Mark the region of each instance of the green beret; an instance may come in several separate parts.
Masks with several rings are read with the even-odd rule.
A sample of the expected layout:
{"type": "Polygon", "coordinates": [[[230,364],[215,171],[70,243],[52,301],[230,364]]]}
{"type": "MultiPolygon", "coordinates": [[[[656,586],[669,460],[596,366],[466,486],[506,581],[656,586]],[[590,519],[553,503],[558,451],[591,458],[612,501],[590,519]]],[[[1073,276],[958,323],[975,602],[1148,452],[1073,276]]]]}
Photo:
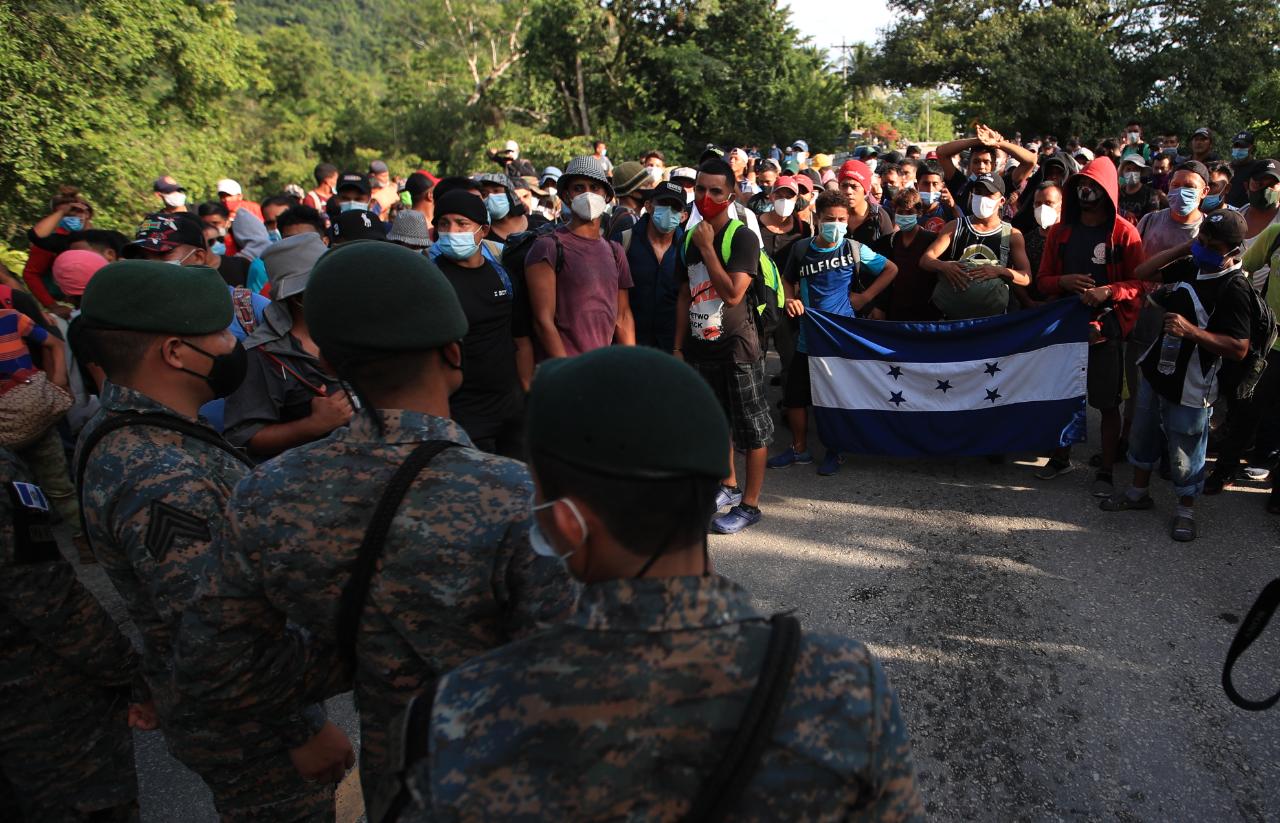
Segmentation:
{"type": "Polygon", "coordinates": [[[336,363],[351,357],[381,352],[427,351],[464,338],[469,325],[452,286],[441,271],[424,254],[390,243],[375,241],[351,241],[329,251],[315,265],[303,297],[305,316],[313,338],[327,359],[336,363]]]}
{"type": "Polygon", "coordinates": [[[211,334],[229,328],[233,318],[233,308],[229,288],[215,269],[202,266],[177,266],[163,262],[133,259],[110,263],[99,270],[86,286],[81,303],[81,317],[89,326],[125,330],[193,335],[211,334]]]}
{"type": "Polygon", "coordinates": [[[651,348],[614,346],[598,349],[578,356],[544,362],[537,371],[528,403],[528,437],[535,465],[539,454],[559,459],[582,469],[615,476],[645,478],[703,476],[721,478],[728,474],[729,429],[725,414],[708,384],[689,365],[651,348]]]}

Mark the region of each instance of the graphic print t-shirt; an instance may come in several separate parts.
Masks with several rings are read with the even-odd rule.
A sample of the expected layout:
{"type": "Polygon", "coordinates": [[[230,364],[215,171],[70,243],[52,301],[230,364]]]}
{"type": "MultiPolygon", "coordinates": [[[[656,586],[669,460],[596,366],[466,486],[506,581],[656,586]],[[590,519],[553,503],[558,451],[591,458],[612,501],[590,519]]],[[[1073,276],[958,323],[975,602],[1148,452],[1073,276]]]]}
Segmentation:
{"type": "MultiPolygon", "coordinates": [[[[883,271],[887,259],[867,246],[847,239],[844,243],[829,249],[815,247],[811,242],[805,244],[805,253],[801,256],[798,250],[791,255],[784,277],[790,282],[798,285],[799,298],[806,308],[846,317],[858,316],[851,305],[850,294],[864,292],[870,282],[883,271]]],[[[807,352],[803,323],[796,350],[807,352]]]]}
{"type": "MultiPolygon", "coordinates": [[[[715,290],[698,246],[691,239],[678,267],[677,280],[688,285],[692,299],[688,315],[689,335],[684,352],[686,359],[693,361],[717,361],[743,363],[755,363],[761,356],[749,297],[745,297],[735,306],[728,306],[715,290]]],[[[739,224],[733,235],[728,261],[721,261],[727,273],[743,272],[754,278],[758,271],[760,244],[754,233],[739,224]]],[[[732,221],[715,234],[712,246],[717,253],[723,248],[723,239],[732,221]]]]}

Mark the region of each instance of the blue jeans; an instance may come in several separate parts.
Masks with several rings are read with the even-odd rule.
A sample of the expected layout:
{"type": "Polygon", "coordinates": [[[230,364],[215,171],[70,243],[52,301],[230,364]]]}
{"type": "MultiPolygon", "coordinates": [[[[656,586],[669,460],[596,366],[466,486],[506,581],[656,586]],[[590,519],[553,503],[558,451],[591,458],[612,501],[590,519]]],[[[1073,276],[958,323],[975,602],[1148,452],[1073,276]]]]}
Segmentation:
{"type": "Polygon", "coordinates": [[[1132,428],[1129,440],[1128,460],[1135,467],[1149,471],[1155,468],[1161,456],[1162,430],[1167,443],[1172,482],[1179,497],[1200,495],[1203,485],[1211,408],[1193,408],[1176,403],[1157,394],[1144,377],[1139,382],[1132,428]]]}

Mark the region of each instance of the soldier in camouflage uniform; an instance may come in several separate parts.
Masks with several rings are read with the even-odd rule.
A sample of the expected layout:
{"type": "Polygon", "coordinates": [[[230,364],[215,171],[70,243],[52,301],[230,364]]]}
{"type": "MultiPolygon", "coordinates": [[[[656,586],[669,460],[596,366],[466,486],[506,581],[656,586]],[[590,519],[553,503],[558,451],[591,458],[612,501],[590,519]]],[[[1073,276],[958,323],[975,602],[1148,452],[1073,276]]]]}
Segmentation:
{"type": "MultiPolygon", "coordinates": [[[[429,759],[416,762],[407,781],[414,806],[401,820],[682,820],[728,749],[763,666],[771,630],[744,590],[709,570],[705,540],[719,478],[726,474],[727,424],[711,392],[687,366],[652,350],[613,348],[543,365],[532,389],[529,411],[531,467],[538,490],[534,548],[556,554],[585,585],[574,615],[563,624],[464,664],[440,680],[430,719],[429,759]]],[[[722,807],[732,820],[921,820],[923,815],[906,729],[882,668],[863,644],[843,638],[801,633],[790,683],[780,694],[777,724],[761,726],[764,744],[757,767],[722,807]]]]}
{"type": "Polygon", "coordinates": [[[349,425],[321,441],[298,447],[259,467],[238,485],[229,504],[223,561],[209,590],[185,616],[178,656],[180,689],[189,684],[211,711],[262,718],[296,709],[297,684],[317,674],[280,665],[272,652],[290,624],[307,630],[324,670],[343,673],[354,689],[361,722],[361,780],[367,807],[378,805],[378,785],[389,772],[388,737],[393,721],[416,694],[431,691],[439,674],[564,614],[573,603],[574,585],[555,561],[534,556],[528,543],[528,501],[533,490],[524,464],[476,450],[463,429],[449,419],[448,397],[462,382],[460,341],[468,327],[457,297],[441,272],[423,256],[391,244],[364,240],[341,245],[317,262],[303,299],[307,322],[324,358],[352,388],[365,407],[349,425]],[[415,478],[398,506],[367,588],[355,586],[365,602],[350,623],[354,644],[339,633],[340,616],[360,547],[378,502],[397,470],[420,445],[436,440],[446,445],[415,478]]]}
{"type": "Polygon", "coordinates": [[[227,329],[233,315],[230,296],[218,273],[206,267],[173,267],[160,262],[132,260],[110,264],[98,272],[85,291],[76,330],[109,379],[101,394],[102,411],[82,431],[77,454],[86,527],[95,555],[124,600],[143,640],[143,668],[170,752],[207,781],[223,820],[326,820],[334,817],[333,787],[305,781],[295,766],[308,741],[327,728],[322,712],[313,709],[250,723],[211,723],[179,703],[172,685],[174,637],[182,612],[195,597],[197,585],[215,565],[211,542],[233,487],[249,470],[242,457],[196,417],[200,406],[235,389],[244,372],[244,351],[227,329]],[[127,418],[130,425],[111,428],[127,418]]]}
{"type": "Polygon", "coordinates": [[[0,819],[17,822],[66,823],[90,820],[121,821],[136,819],[138,808],[132,737],[126,719],[133,688],[140,685],[137,654],[98,601],[80,584],[70,563],[61,555],[50,530],[49,504],[27,467],[10,450],[0,449],[0,584],[0,784],[7,783],[12,799],[0,788],[0,819]]]}

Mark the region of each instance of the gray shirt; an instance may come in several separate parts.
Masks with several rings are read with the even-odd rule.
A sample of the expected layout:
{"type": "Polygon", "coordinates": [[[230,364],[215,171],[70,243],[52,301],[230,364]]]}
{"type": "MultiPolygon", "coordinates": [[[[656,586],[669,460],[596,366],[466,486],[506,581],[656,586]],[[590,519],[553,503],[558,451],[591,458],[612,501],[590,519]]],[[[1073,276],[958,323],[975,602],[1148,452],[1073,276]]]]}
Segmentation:
{"type": "Polygon", "coordinates": [[[1187,223],[1181,223],[1174,220],[1170,209],[1166,208],[1144,215],[1136,226],[1142,238],[1145,256],[1149,258],[1158,253],[1185,243],[1195,238],[1198,234],[1202,219],[1187,223]]]}

